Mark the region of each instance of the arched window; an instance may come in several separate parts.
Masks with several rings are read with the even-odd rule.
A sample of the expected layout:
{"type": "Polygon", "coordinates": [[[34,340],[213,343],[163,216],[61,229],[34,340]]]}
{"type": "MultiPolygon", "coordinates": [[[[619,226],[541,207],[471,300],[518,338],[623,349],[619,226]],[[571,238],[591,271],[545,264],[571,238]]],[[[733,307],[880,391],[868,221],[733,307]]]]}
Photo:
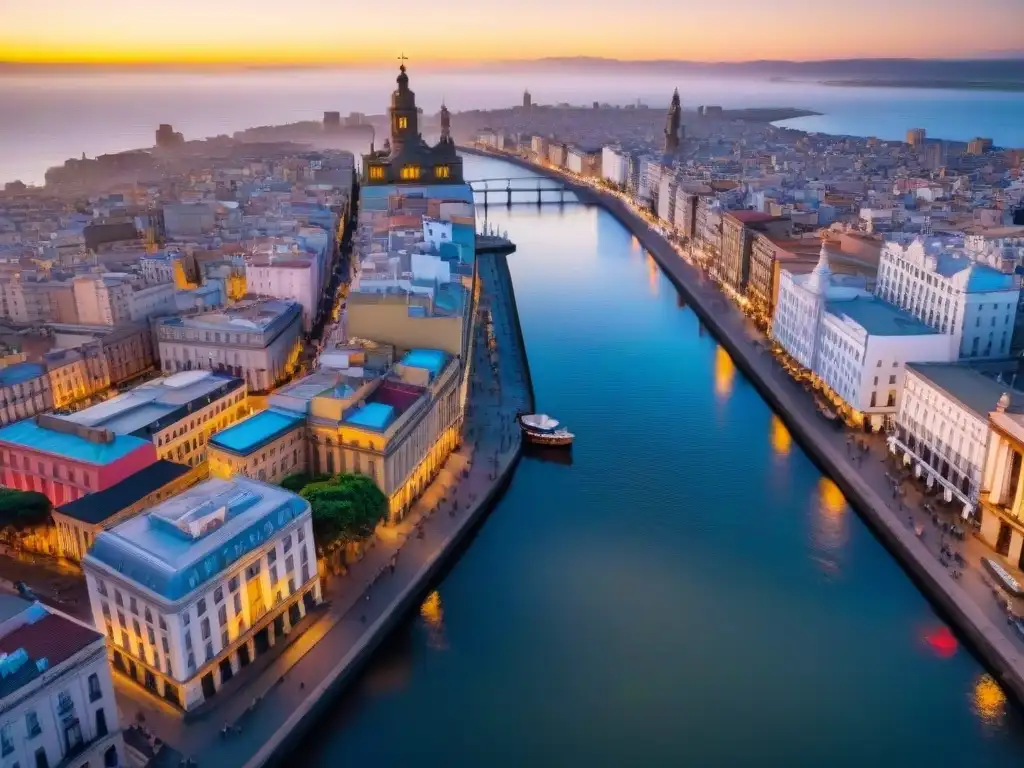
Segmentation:
{"type": "Polygon", "coordinates": [[[417,165],[407,165],[402,167],[401,172],[401,179],[407,181],[412,181],[420,179],[420,167],[417,165]]]}

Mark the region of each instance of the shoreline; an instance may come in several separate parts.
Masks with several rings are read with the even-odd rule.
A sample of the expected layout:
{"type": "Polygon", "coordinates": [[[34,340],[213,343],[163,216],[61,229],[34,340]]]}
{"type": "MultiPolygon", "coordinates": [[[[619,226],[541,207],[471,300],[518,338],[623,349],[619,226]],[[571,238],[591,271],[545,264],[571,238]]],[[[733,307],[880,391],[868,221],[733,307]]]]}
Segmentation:
{"type": "MultiPolygon", "coordinates": [[[[517,431],[508,449],[501,458],[486,490],[461,513],[436,550],[351,647],[330,669],[321,674],[316,685],[288,717],[243,764],[247,768],[288,764],[288,757],[304,737],[329,711],[329,707],[362,670],[385,639],[406,616],[417,607],[436,577],[454,563],[463,546],[485,519],[508,487],[522,454],[522,442],[517,431]]],[[[533,410],[534,395],[528,360],[514,294],[514,287],[505,254],[484,255],[479,264],[490,272],[492,284],[481,293],[492,298],[490,304],[496,327],[501,324],[517,348],[506,352],[516,358],[511,367],[522,371],[519,389],[501,397],[513,403],[496,405],[493,417],[519,403],[533,410]]],[[[481,423],[481,432],[497,430],[502,421],[490,419],[481,423]]]]}
{"type": "Polygon", "coordinates": [[[517,166],[563,183],[585,203],[599,205],[637,238],[709,330],[819,468],[839,487],[848,501],[923,594],[949,622],[1018,705],[1024,704],[1024,655],[958,583],[954,582],[921,540],[917,538],[841,451],[827,438],[826,428],[835,431],[833,426],[814,419],[805,402],[801,405],[792,389],[763,369],[764,362],[730,312],[732,304],[726,304],[725,314],[711,304],[716,297],[723,304],[728,300],[715,288],[713,298],[707,298],[698,269],[681,259],[672,245],[614,195],[576,182],[553,170],[536,165],[517,156],[459,146],[461,152],[505,160],[517,166]]]}

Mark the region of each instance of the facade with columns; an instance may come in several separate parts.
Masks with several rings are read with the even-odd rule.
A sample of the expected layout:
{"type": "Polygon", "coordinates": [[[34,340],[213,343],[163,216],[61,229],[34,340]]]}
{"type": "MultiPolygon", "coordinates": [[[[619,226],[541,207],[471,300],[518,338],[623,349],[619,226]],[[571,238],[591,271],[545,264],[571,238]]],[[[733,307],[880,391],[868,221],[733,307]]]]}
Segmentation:
{"type": "Polygon", "coordinates": [[[208,480],[100,534],[83,562],[95,626],[105,632],[114,669],[134,679],[151,693],[187,712],[216,694],[222,685],[268,650],[322,598],[316,562],[310,505],[304,499],[279,487],[241,477],[208,480]]]}
{"type": "Polygon", "coordinates": [[[989,418],[990,436],[983,480],[982,495],[981,535],[984,541],[1013,565],[1024,568],[1024,477],[1021,470],[1024,463],[1024,413],[1012,412],[1010,396],[1005,394],[989,418]]]}

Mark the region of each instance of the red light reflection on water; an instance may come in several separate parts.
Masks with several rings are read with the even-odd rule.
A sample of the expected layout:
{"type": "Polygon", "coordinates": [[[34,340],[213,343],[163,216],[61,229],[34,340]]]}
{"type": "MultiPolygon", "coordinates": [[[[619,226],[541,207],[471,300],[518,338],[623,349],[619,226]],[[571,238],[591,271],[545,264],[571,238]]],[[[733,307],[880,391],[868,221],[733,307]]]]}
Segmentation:
{"type": "Polygon", "coordinates": [[[938,658],[949,658],[956,654],[958,643],[955,637],[948,627],[943,626],[937,629],[927,631],[924,636],[925,641],[938,658]]]}

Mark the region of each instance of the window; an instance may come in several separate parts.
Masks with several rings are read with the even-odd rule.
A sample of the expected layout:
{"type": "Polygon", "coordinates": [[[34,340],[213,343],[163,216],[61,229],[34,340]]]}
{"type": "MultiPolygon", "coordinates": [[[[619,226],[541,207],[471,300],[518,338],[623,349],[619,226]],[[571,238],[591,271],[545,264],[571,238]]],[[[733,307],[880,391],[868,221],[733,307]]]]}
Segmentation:
{"type": "Polygon", "coordinates": [[[305,539],[305,531],[304,527],[300,527],[298,530],[298,538],[299,542],[303,542],[305,539]]]}
{"type": "Polygon", "coordinates": [[[106,602],[101,602],[101,610],[103,615],[105,619],[110,620],[111,614],[109,606],[106,602]]]}
{"type": "Polygon", "coordinates": [[[153,628],[147,626],[147,630],[148,640],[151,645],[155,645],[156,641],[155,638],[155,634],[153,628]]]}
{"type": "Polygon", "coordinates": [[[108,731],[105,715],[103,708],[98,708],[96,711],[96,732],[97,738],[101,738],[106,735],[107,735],[108,731]]]}
{"type": "Polygon", "coordinates": [[[234,596],[234,611],[236,615],[240,614],[242,609],[241,608],[241,601],[240,596],[237,592],[234,596]]]}
{"type": "Polygon", "coordinates": [[[123,607],[124,603],[122,594],[117,590],[115,588],[115,601],[118,606],[123,607]]]}
{"type": "Polygon", "coordinates": [[[210,661],[214,656],[213,646],[211,642],[207,642],[205,647],[206,661],[210,661]]]}
{"type": "Polygon", "coordinates": [[[29,739],[31,739],[37,736],[41,733],[41,727],[39,723],[38,716],[34,710],[29,710],[25,716],[27,734],[29,739]]]}
{"type": "Polygon", "coordinates": [[[185,627],[189,626],[190,622],[190,613],[191,612],[187,611],[183,614],[183,624],[185,627]]]}
{"type": "Polygon", "coordinates": [[[134,597],[130,597],[129,602],[129,608],[132,614],[138,615],[138,608],[136,600],[134,597]]]}
{"type": "Polygon", "coordinates": [[[153,620],[151,611],[147,605],[144,610],[144,617],[146,622],[151,624],[153,620]]]}
{"type": "Polygon", "coordinates": [[[98,593],[104,596],[107,596],[107,590],[104,582],[100,579],[96,579],[96,585],[98,593]]]}
{"type": "Polygon", "coordinates": [[[136,637],[141,637],[141,631],[140,626],[137,620],[133,620],[133,627],[134,633],[136,637]]]}
{"type": "Polygon", "coordinates": [[[205,640],[209,639],[210,635],[210,623],[208,618],[204,618],[201,623],[201,637],[205,640]]]}
{"type": "Polygon", "coordinates": [[[275,584],[278,580],[278,576],[277,572],[276,565],[270,567],[270,578],[271,584],[275,584]]]}
{"type": "Polygon", "coordinates": [[[397,117],[397,128],[401,130],[408,128],[408,118],[404,116],[397,117]]]}
{"type": "Polygon", "coordinates": [[[891,385],[895,385],[896,383],[896,376],[894,375],[890,375],[889,380],[889,384],[891,385]]]}
{"type": "Polygon", "coordinates": [[[89,698],[90,702],[94,702],[102,697],[102,692],[97,674],[94,673],[89,675],[88,682],[89,698]]]}
{"type": "Polygon", "coordinates": [[[127,627],[125,618],[122,612],[118,611],[117,613],[118,619],[119,624],[122,629],[126,629],[127,627]]]}
{"type": "Polygon", "coordinates": [[[407,165],[402,167],[400,176],[403,181],[412,181],[419,180],[420,176],[420,167],[417,165],[407,165]]]}
{"type": "Polygon", "coordinates": [[[205,598],[200,598],[197,604],[197,615],[202,616],[206,611],[206,603],[205,598]]]}
{"type": "Polygon", "coordinates": [[[169,644],[167,636],[161,636],[161,643],[164,653],[167,654],[169,653],[169,644]]]}
{"type": "MultiPolygon", "coordinates": [[[[48,759],[44,748],[40,748],[36,750],[35,755],[36,768],[49,768],[48,759]]],[[[80,727],[78,730],[79,739],[75,746],[76,749],[81,740],[80,727]]],[[[71,748],[67,749],[70,753],[71,748]]],[[[75,728],[78,727],[76,722],[75,728]]]]}
{"type": "Polygon", "coordinates": [[[0,729],[0,753],[4,756],[11,754],[14,750],[12,726],[9,722],[0,729]]]}
{"type": "Polygon", "coordinates": [[[369,168],[369,178],[372,180],[383,180],[385,177],[384,170],[383,166],[376,165],[369,168]]]}
{"type": "Polygon", "coordinates": [[[276,563],[277,557],[277,552],[275,547],[268,552],[268,563],[272,564],[276,563]]]}
{"type": "Polygon", "coordinates": [[[195,661],[194,654],[191,652],[189,652],[187,658],[187,665],[189,672],[194,671],[196,666],[195,661]]]}
{"type": "Polygon", "coordinates": [[[292,547],[293,540],[290,535],[284,539],[283,546],[283,552],[288,553],[292,547]]]}
{"type": "Polygon", "coordinates": [[[450,167],[447,165],[439,165],[434,168],[434,174],[436,179],[448,179],[450,176],[450,167]]]}
{"type": "Polygon", "coordinates": [[[227,623],[227,610],[226,605],[221,604],[219,608],[218,613],[218,620],[220,625],[223,626],[227,623]]]}

